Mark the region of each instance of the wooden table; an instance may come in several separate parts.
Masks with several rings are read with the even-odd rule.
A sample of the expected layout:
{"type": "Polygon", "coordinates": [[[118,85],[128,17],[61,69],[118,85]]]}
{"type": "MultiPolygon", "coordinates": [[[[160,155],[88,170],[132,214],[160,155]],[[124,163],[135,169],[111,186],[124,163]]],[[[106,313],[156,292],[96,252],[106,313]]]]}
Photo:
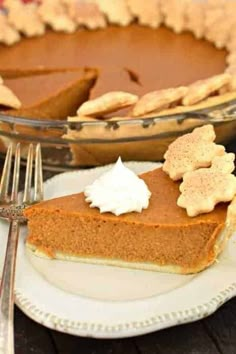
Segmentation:
{"type": "MultiPolygon", "coordinates": [[[[210,317],[197,322],[164,330],[147,335],[130,339],[110,340],[98,340],[71,336],[52,331],[28,319],[19,309],[15,308],[15,332],[16,354],[116,354],[236,354],[236,298],[230,301],[210,317]]],[[[227,146],[227,150],[236,152],[236,141],[227,146]]],[[[53,174],[46,172],[44,178],[48,178],[53,174]]]]}

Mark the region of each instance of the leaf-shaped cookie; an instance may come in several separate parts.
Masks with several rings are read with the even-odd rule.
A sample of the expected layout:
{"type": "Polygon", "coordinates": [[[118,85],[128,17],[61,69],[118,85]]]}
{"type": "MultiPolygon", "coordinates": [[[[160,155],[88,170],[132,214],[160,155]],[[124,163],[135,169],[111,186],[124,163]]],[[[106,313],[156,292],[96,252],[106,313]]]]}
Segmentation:
{"type": "Polygon", "coordinates": [[[214,141],[216,136],[212,125],[206,125],[199,128],[194,129],[192,133],[187,134],[177,139],[169,146],[167,151],[164,156],[165,160],[163,166],[163,170],[169,175],[171,179],[175,180],[179,180],[183,177],[185,173],[195,170],[202,167],[207,167],[211,166],[212,161],[214,157],[222,155],[225,153],[225,149],[223,146],[215,144],[214,141]]]}
{"type": "Polygon", "coordinates": [[[165,89],[157,91],[150,92],[141,97],[134,107],[132,113],[133,117],[137,117],[153,112],[159,112],[164,109],[169,108],[170,105],[183,99],[183,98],[188,91],[187,87],[185,87],[181,86],[181,87],[165,89]]]}
{"type": "Polygon", "coordinates": [[[104,15],[97,4],[91,1],[77,0],[67,0],[67,5],[69,14],[74,21],[80,26],[84,26],[90,29],[105,28],[106,26],[106,20],[104,15]]]}
{"type": "Polygon", "coordinates": [[[142,25],[144,25],[148,26],[152,28],[156,28],[159,27],[163,19],[163,18],[160,7],[160,0],[147,0],[149,1],[145,2],[142,0],[127,0],[127,3],[130,10],[133,15],[138,18],[138,22],[142,25]]]}
{"type": "Polygon", "coordinates": [[[16,29],[12,27],[7,18],[3,13],[0,13],[0,43],[3,43],[7,45],[12,45],[19,41],[20,41],[20,35],[16,29]]]}
{"type": "Polygon", "coordinates": [[[96,117],[102,116],[109,113],[117,111],[123,108],[129,107],[137,102],[138,98],[137,96],[126,92],[118,91],[114,91],[105,94],[95,99],[86,102],[82,104],[80,108],[78,109],[77,114],[80,115],[96,117]]]}
{"type": "Polygon", "coordinates": [[[184,174],[183,181],[180,187],[181,194],[177,202],[178,206],[186,209],[188,216],[193,217],[203,213],[207,213],[213,211],[216,205],[221,202],[228,202],[232,201],[236,193],[236,177],[231,174],[234,169],[234,162],[235,156],[232,152],[213,159],[211,168],[203,168],[184,174]]]}
{"type": "Polygon", "coordinates": [[[69,33],[74,32],[76,29],[77,25],[70,17],[66,6],[62,1],[58,0],[45,0],[39,5],[38,12],[42,20],[47,24],[52,27],[53,30],[57,31],[61,31],[69,33]]]}
{"type": "Polygon", "coordinates": [[[11,23],[17,30],[21,32],[28,37],[37,36],[43,35],[45,32],[45,25],[41,19],[38,13],[38,5],[34,3],[24,4],[20,2],[9,8],[8,15],[9,23],[11,23]]]}
{"type": "Polygon", "coordinates": [[[93,0],[99,7],[102,12],[107,16],[109,22],[112,23],[117,24],[121,26],[126,26],[132,21],[133,17],[130,11],[126,2],[126,0],[93,0]]]}
{"type": "Polygon", "coordinates": [[[195,104],[205,99],[211,95],[211,94],[220,90],[224,87],[228,85],[230,82],[231,78],[230,74],[226,73],[222,73],[224,74],[216,75],[205,80],[201,80],[197,81],[191,85],[190,85],[187,93],[183,99],[182,102],[184,106],[187,106],[195,104]]]}

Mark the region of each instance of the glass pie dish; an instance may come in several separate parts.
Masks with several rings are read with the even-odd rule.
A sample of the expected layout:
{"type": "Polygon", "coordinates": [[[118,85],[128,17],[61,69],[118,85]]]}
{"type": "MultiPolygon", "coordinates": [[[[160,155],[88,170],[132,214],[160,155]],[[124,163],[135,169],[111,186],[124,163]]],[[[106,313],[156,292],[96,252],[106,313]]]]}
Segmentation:
{"type": "Polygon", "coordinates": [[[225,144],[229,142],[235,137],[236,129],[236,99],[231,99],[226,102],[205,107],[197,106],[195,110],[178,112],[178,108],[169,113],[139,119],[113,118],[108,121],[103,120],[83,121],[40,120],[11,116],[0,114],[0,153],[4,155],[10,142],[14,146],[21,141],[24,159],[29,143],[42,143],[43,161],[45,169],[62,171],[70,169],[102,165],[114,162],[120,155],[124,161],[161,161],[169,144],[177,137],[190,131],[194,128],[206,124],[214,124],[217,137],[216,142],[225,144]]]}

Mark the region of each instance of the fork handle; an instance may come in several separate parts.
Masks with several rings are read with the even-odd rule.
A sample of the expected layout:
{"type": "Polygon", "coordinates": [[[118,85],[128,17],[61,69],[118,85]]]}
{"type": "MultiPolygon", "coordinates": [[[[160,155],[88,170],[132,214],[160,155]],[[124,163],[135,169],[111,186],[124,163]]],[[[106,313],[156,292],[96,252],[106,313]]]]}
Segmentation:
{"type": "Polygon", "coordinates": [[[15,350],[14,349],[14,291],[15,269],[17,249],[19,232],[19,220],[11,220],[10,225],[8,236],[8,240],[3,271],[1,284],[0,287],[0,354],[14,354],[15,350]]]}

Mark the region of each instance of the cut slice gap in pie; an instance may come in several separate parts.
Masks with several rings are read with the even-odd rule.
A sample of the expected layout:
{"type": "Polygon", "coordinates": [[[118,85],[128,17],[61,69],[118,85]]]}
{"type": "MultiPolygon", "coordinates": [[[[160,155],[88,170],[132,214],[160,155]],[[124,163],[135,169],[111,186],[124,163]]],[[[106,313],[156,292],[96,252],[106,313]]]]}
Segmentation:
{"type": "Polygon", "coordinates": [[[22,105],[20,109],[14,109],[4,110],[5,114],[9,115],[41,119],[53,119],[57,120],[66,119],[68,115],[74,115],[79,105],[88,99],[89,93],[91,88],[94,84],[97,77],[97,72],[94,70],[85,70],[81,69],[74,72],[53,73],[42,75],[23,77],[24,78],[7,79],[4,81],[6,86],[10,88],[14,92],[21,102],[22,105]]]}

